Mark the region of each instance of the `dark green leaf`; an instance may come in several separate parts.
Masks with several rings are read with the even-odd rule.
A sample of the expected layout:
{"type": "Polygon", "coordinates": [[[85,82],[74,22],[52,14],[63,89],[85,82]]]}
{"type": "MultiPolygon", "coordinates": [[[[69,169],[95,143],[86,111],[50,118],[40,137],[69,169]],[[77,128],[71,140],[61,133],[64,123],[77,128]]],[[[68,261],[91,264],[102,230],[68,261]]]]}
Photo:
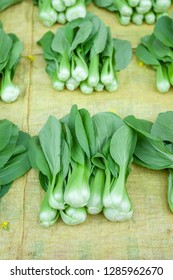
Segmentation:
{"type": "Polygon", "coordinates": [[[48,120],[41,130],[39,134],[39,140],[46,159],[48,163],[50,170],[53,176],[56,176],[60,170],[60,160],[61,140],[61,125],[60,123],[55,117],[51,116],[48,119],[48,120]]]}
{"type": "Polygon", "coordinates": [[[11,183],[11,182],[25,174],[26,172],[30,170],[31,167],[29,162],[28,157],[26,153],[24,153],[14,157],[5,164],[0,170],[0,185],[5,185],[11,183]]]}
{"type": "Polygon", "coordinates": [[[3,185],[1,186],[0,184],[0,199],[8,192],[11,187],[12,183],[8,183],[10,184],[3,185]]]}
{"type": "Polygon", "coordinates": [[[11,122],[5,119],[4,120],[0,120],[0,153],[3,150],[9,141],[12,133],[13,125],[11,122]]]}

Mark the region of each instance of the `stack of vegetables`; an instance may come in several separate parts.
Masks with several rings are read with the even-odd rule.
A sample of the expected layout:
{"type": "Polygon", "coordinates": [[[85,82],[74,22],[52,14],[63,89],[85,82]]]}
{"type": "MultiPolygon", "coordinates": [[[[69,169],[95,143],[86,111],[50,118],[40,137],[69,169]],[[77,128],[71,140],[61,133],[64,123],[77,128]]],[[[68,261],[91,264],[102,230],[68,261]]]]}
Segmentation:
{"type": "Polygon", "coordinates": [[[164,93],[168,91],[173,84],[173,39],[172,41],[173,35],[173,28],[172,30],[173,23],[173,19],[168,16],[162,16],[155,25],[153,33],[142,38],[140,43],[137,47],[136,52],[137,58],[145,64],[151,66],[156,72],[156,87],[159,92],[164,93]]]}
{"type": "Polygon", "coordinates": [[[4,119],[5,120],[0,120],[0,198],[2,198],[9,190],[12,184],[12,182],[29,171],[31,167],[30,164],[27,153],[28,151],[28,141],[30,140],[30,136],[26,133],[19,131],[18,127],[14,124],[8,120],[4,119]]]}
{"type": "Polygon", "coordinates": [[[13,80],[16,70],[16,68],[20,60],[23,47],[22,43],[21,42],[15,34],[6,34],[4,30],[3,29],[2,23],[0,21],[0,96],[2,100],[8,103],[15,101],[18,97],[20,93],[18,86],[13,84],[13,80]]]}
{"type": "Polygon", "coordinates": [[[12,5],[16,4],[23,1],[24,0],[1,0],[0,3],[0,12],[4,10],[12,5]]]}
{"type": "Polygon", "coordinates": [[[131,22],[132,22],[137,25],[141,25],[144,21],[148,24],[152,24],[161,16],[167,12],[171,5],[171,0],[93,0],[93,1],[98,7],[105,8],[110,11],[115,12],[117,13],[119,20],[122,25],[127,25],[131,22]]]}
{"type": "Polygon", "coordinates": [[[33,0],[35,5],[38,5],[39,9],[39,18],[40,20],[45,26],[50,27],[57,22],[61,24],[64,24],[78,18],[83,18],[87,15],[86,5],[90,3],[92,1],[90,0],[33,0]]]}
{"type": "Polygon", "coordinates": [[[39,179],[42,187],[46,192],[40,208],[40,221],[45,226],[53,225],[60,216],[65,223],[69,225],[74,225],[82,223],[86,220],[87,214],[97,214],[103,211],[104,216],[111,221],[123,221],[132,217],[133,213],[131,202],[126,189],[126,181],[130,172],[130,165],[135,147],[136,143],[136,133],[124,123],[122,119],[113,113],[107,112],[99,113],[91,117],[89,113],[86,109],[78,109],[76,105],[73,105],[69,114],[59,120],[51,115],[41,130],[38,136],[32,137],[30,143],[29,156],[32,167],[39,171],[39,179]]]}
{"type": "Polygon", "coordinates": [[[134,154],[134,162],[140,165],[149,169],[157,170],[168,169],[169,173],[168,182],[168,204],[171,211],[173,212],[173,111],[164,112],[159,114],[155,122],[153,123],[146,120],[138,119],[133,116],[126,117],[125,121],[137,134],[137,142],[134,154]]]}
{"type": "Polygon", "coordinates": [[[103,91],[104,89],[110,92],[116,91],[118,87],[117,72],[125,68],[129,63],[132,57],[132,49],[130,44],[128,41],[115,38],[112,38],[110,28],[105,25],[99,18],[91,13],[88,13],[84,19],[78,19],[73,21],[58,29],[55,35],[49,31],[39,40],[38,44],[42,46],[43,54],[47,64],[46,71],[52,79],[52,84],[54,89],[61,91],[66,87],[67,89],[72,91],[79,87],[82,92],[86,94],[90,94],[94,91],[103,91]]]}

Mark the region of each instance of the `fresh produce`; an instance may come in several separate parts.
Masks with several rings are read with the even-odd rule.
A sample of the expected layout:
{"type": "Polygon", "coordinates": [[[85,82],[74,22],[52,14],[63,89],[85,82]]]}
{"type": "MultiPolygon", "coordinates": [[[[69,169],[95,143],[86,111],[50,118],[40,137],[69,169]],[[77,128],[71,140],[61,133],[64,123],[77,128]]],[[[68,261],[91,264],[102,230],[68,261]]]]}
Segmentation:
{"type": "Polygon", "coordinates": [[[173,84],[173,40],[172,42],[173,31],[172,29],[173,21],[170,17],[166,16],[162,16],[155,25],[153,33],[142,38],[140,44],[137,46],[136,53],[138,60],[142,61],[144,64],[149,65],[156,71],[156,87],[159,92],[163,93],[168,92],[170,88],[173,84]]]}
{"type": "Polygon", "coordinates": [[[168,200],[168,204],[171,211],[173,212],[173,128],[173,111],[164,112],[159,114],[154,123],[144,120],[135,118],[134,116],[129,116],[124,119],[127,125],[134,129],[137,134],[137,142],[136,147],[134,153],[134,162],[140,165],[149,169],[157,170],[168,169],[169,173],[168,182],[168,195],[167,193],[168,200]]]}
{"type": "Polygon", "coordinates": [[[23,45],[19,39],[15,34],[9,33],[11,34],[6,34],[4,30],[3,29],[2,23],[0,21],[0,96],[3,101],[9,103],[15,101],[18,97],[20,93],[18,86],[13,83],[13,79],[16,71],[16,69],[21,57],[21,53],[23,49],[23,45]]]}
{"type": "Polygon", "coordinates": [[[18,127],[14,124],[8,120],[4,119],[5,120],[0,120],[0,199],[8,192],[12,185],[13,181],[20,177],[30,170],[31,166],[29,161],[27,151],[28,153],[28,143],[30,136],[26,133],[19,131],[18,127]]]}
{"type": "Polygon", "coordinates": [[[159,17],[166,14],[171,5],[171,0],[139,0],[93,0],[94,4],[100,8],[104,8],[110,11],[115,12],[118,16],[119,22],[123,25],[127,25],[131,22],[132,22],[137,25],[141,25],[144,22],[148,24],[152,24],[156,22],[159,17]]]}
{"type": "Polygon", "coordinates": [[[46,123],[40,131],[38,136],[34,136],[30,141],[29,156],[32,167],[39,171],[39,178],[41,186],[46,192],[40,208],[40,221],[45,226],[50,226],[54,224],[60,216],[65,223],[69,225],[74,225],[82,223],[86,220],[87,214],[99,214],[103,209],[103,213],[108,220],[115,221],[123,221],[132,217],[133,211],[131,203],[126,188],[126,181],[130,172],[130,165],[136,142],[136,136],[132,129],[127,126],[120,117],[114,114],[109,112],[98,113],[92,117],[86,109],[78,109],[76,105],[73,105],[69,114],[59,120],[52,116],[50,116],[46,123]]]}
{"type": "Polygon", "coordinates": [[[86,109],[78,109],[76,105],[73,105],[69,114],[59,120],[52,116],[50,116],[38,135],[31,138],[29,147],[29,157],[32,167],[39,171],[39,178],[41,186],[46,192],[43,200],[41,204],[39,217],[41,222],[44,226],[49,226],[54,224],[60,216],[67,225],[74,225],[82,223],[86,220],[87,214],[99,214],[102,210],[106,218],[112,221],[123,221],[132,217],[133,211],[130,199],[126,189],[126,181],[130,172],[130,165],[136,142],[136,136],[132,129],[127,126],[120,117],[114,114],[109,112],[98,113],[92,117],[86,109]]]}
{"type": "Polygon", "coordinates": [[[43,48],[43,55],[46,61],[46,71],[49,75],[51,77],[53,88],[61,92],[65,87],[69,90],[72,91],[79,87],[82,92],[86,94],[90,94],[94,91],[103,91],[104,89],[110,92],[116,91],[118,87],[117,73],[128,65],[132,57],[132,49],[130,44],[128,41],[115,38],[112,38],[110,28],[105,25],[99,18],[91,13],[88,13],[84,19],[78,19],[73,21],[58,29],[55,35],[49,30],[37,43],[43,48]]]}
{"type": "Polygon", "coordinates": [[[90,3],[92,1],[90,0],[33,0],[35,5],[38,5],[39,11],[39,18],[40,20],[45,26],[50,27],[57,22],[61,24],[65,24],[67,21],[71,21],[78,18],[83,18],[87,15],[86,5],[90,3]]]}
{"type": "Polygon", "coordinates": [[[4,10],[12,5],[16,4],[23,1],[24,0],[1,0],[0,3],[0,12],[4,10]]]}

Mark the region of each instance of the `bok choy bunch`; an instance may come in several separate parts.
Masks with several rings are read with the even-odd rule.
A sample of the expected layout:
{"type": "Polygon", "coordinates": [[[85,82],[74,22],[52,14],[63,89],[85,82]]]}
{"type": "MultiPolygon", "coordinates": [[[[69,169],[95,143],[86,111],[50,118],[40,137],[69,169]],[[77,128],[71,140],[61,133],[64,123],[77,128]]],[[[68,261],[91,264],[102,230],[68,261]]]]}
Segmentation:
{"type": "Polygon", "coordinates": [[[69,114],[59,120],[52,116],[50,116],[46,123],[40,131],[38,136],[31,137],[29,148],[29,156],[32,167],[39,171],[39,179],[42,187],[46,193],[41,204],[39,217],[41,222],[44,226],[50,226],[54,224],[60,216],[67,225],[76,225],[85,221],[87,217],[87,213],[94,215],[103,212],[106,218],[112,221],[123,221],[132,217],[133,211],[130,199],[127,192],[126,185],[126,181],[130,171],[130,165],[136,141],[136,136],[133,130],[126,125],[121,118],[114,114],[107,112],[99,113],[91,117],[88,111],[84,108],[80,109],[75,105],[73,105],[69,114]]]}
{"type": "Polygon", "coordinates": [[[30,170],[31,166],[28,157],[28,143],[31,137],[26,133],[19,131],[18,127],[14,124],[8,120],[4,119],[0,121],[0,199],[8,192],[12,185],[13,181],[20,177],[30,170]]]}
{"type": "Polygon", "coordinates": [[[168,182],[168,189],[167,196],[169,208],[173,213],[173,131],[172,127],[173,123],[173,111],[167,111],[169,112],[160,113],[157,117],[154,123],[144,120],[135,118],[134,116],[129,116],[125,118],[125,122],[137,133],[137,142],[136,147],[134,153],[134,162],[140,165],[149,169],[157,170],[168,169],[169,173],[168,182]]]}
{"type": "Polygon", "coordinates": [[[128,65],[132,57],[132,49],[130,44],[128,41],[115,38],[112,38],[110,28],[105,26],[105,23],[96,16],[89,12],[84,19],[78,19],[68,23],[64,26],[58,29],[55,35],[49,31],[37,42],[43,48],[43,55],[46,61],[46,71],[52,79],[52,85],[56,90],[61,91],[66,87],[68,90],[73,91],[79,87],[82,92],[86,94],[90,94],[94,91],[101,91],[106,90],[110,92],[116,91],[118,87],[118,80],[117,73],[128,65]]]}
{"type": "Polygon", "coordinates": [[[23,1],[24,0],[1,0],[0,3],[0,12],[4,10],[12,5],[16,4],[23,1]]]}
{"type": "Polygon", "coordinates": [[[75,19],[79,18],[83,18],[87,15],[86,5],[90,3],[92,1],[90,0],[33,0],[35,5],[38,5],[39,11],[39,18],[40,20],[45,26],[50,27],[57,22],[57,23],[64,24],[69,21],[69,22],[75,19]]]}
{"type": "Polygon", "coordinates": [[[172,30],[173,21],[170,17],[166,16],[162,16],[164,17],[159,18],[154,28],[154,32],[150,35],[148,35],[142,38],[140,44],[137,46],[136,53],[138,60],[143,62],[144,64],[149,65],[156,71],[156,87],[159,92],[163,93],[168,92],[170,88],[173,84],[173,39],[172,41],[173,33],[173,28],[172,30]]]}
{"type": "MultiPolygon", "coordinates": [[[[133,214],[133,210],[132,206],[126,187],[126,183],[128,176],[130,172],[130,164],[131,164],[136,143],[136,135],[133,130],[126,125],[121,118],[112,113],[106,112],[104,113],[99,113],[93,116],[93,120],[95,131],[97,147],[97,151],[92,159],[93,163],[96,167],[97,172],[104,172],[104,183],[101,194],[102,199],[101,200],[103,209],[103,213],[106,218],[111,221],[123,221],[131,218],[133,214]]],[[[95,192],[99,186],[96,185],[95,184],[95,192]]]]}
{"type": "Polygon", "coordinates": [[[3,29],[2,23],[0,21],[0,98],[5,102],[9,103],[15,101],[18,97],[20,93],[18,86],[13,83],[13,79],[16,71],[16,69],[21,57],[21,53],[23,49],[23,45],[16,35],[14,34],[6,34],[4,30],[3,29]]]}
{"type": "Polygon", "coordinates": [[[171,5],[171,0],[118,0],[93,0],[94,4],[100,8],[104,8],[117,14],[119,21],[122,25],[127,25],[131,22],[132,22],[137,25],[141,25],[144,22],[148,24],[154,24],[160,16],[165,15],[170,7],[171,5]]]}

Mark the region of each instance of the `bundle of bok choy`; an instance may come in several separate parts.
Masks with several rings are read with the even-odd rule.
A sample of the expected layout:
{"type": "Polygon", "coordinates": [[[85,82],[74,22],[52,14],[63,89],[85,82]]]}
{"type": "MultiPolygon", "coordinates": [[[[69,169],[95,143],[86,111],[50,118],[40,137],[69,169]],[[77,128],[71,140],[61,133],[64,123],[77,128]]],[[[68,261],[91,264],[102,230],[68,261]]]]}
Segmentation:
{"type": "Polygon", "coordinates": [[[80,109],[75,105],[73,105],[69,114],[59,120],[52,116],[50,116],[38,135],[31,138],[29,147],[29,157],[32,167],[39,171],[39,178],[41,186],[46,192],[43,200],[41,204],[39,217],[42,225],[47,226],[53,225],[59,217],[68,225],[74,225],[79,224],[85,221],[87,217],[87,213],[92,214],[97,214],[103,211],[104,216],[111,221],[123,221],[132,217],[133,211],[130,199],[127,192],[126,185],[126,181],[130,172],[130,166],[136,142],[136,136],[133,130],[125,124],[121,118],[114,114],[109,112],[98,113],[92,117],[86,109],[80,109]]]}
{"type": "Polygon", "coordinates": [[[100,18],[90,13],[83,19],[78,19],[68,23],[57,30],[56,34],[49,31],[37,42],[43,48],[43,55],[46,61],[46,71],[49,75],[51,77],[53,88],[61,92],[66,87],[68,90],[73,91],[79,87],[82,92],[86,94],[90,94],[94,91],[101,91],[106,90],[110,92],[116,91],[118,87],[118,82],[117,73],[126,67],[132,59],[132,50],[131,45],[128,41],[115,38],[112,38],[110,28],[106,26],[100,18]]]}
{"type": "Polygon", "coordinates": [[[148,24],[154,24],[160,16],[165,15],[168,11],[171,5],[171,0],[93,0],[94,4],[100,8],[104,8],[110,11],[115,12],[118,16],[119,22],[123,25],[127,25],[131,22],[132,22],[137,25],[141,25],[144,22],[148,24]]]}
{"type": "Polygon", "coordinates": [[[156,87],[159,92],[163,93],[168,92],[170,88],[173,84],[173,41],[172,39],[173,35],[173,31],[172,27],[173,23],[173,19],[168,16],[163,16],[159,18],[155,25],[153,33],[142,38],[140,43],[136,49],[136,55],[139,61],[142,61],[144,64],[149,65],[156,71],[156,87]]]}
{"type": "Polygon", "coordinates": [[[40,20],[45,26],[50,27],[57,22],[57,23],[64,24],[78,18],[83,18],[86,16],[87,12],[86,5],[90,3],[92,1],[90,0],[33,0],[35,5],[38,5],[39,11],[39,18],[40,20]]]}
{"type": "Polygon", "coordinates": [[[137,134],[137,142],[136,147],[134,153],[134,162],[139,165],[140,165],[149,169],[156,170],[168,169],[169,173],[168,180],[168,188],[167,197],[169,208],[173,213],[173,131],[172,127],[173,123],[173,111],[169,111],[158,114],[158,115],[154,123],[146,120],[136,118],[132,115],[125,118],[125,121],[129,127],[131,127],[137,134]]]}
{"type": "Polygon", "coordinates": [[[18,97],[20,93],[18,86],[13,83],[13,79],[16,71],[16,69],[21,57],[21,53],[23,49],[23,45],[19,39],[15,34],[9,33],[11,34],[6,34],[4,30],[3,29],[2,23],[0,21],[0,98],[5,102],[9,103],[15,101],[18,97]]]}

